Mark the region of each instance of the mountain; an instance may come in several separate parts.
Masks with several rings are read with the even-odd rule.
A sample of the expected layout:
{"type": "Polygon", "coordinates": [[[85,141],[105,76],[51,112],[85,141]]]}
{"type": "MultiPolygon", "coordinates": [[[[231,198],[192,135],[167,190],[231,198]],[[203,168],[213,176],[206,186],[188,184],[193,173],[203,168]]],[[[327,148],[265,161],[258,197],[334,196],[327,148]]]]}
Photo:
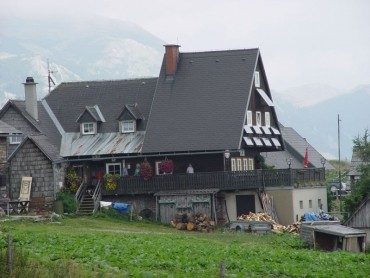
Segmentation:
{"type": "MultiPolygon", "coordinates": [[[[336,96],[332,95],[320,102],[312,101],[313,105],[308,105],[298,106],[295,101],[296,99],[292,101],[287,94],[277,92],[273,92],[274,99],[276,106],[279,120],[283,125],[295,128],[300,135],[305,138],[321,153],[328,159],[339,157],[338,140],[340,143],[341,160],[351,160],[353,141],[355,137],[363,135],[365,130],[369,128],[370,110],[367,105],[370,103],[370,85],[364,85],[347,91],[341,90],[341,94],[336,96]],[[338,129],[338,113],[340,120],[338,129]]],[[[303,86],[301,91],[300,87],[295,88],[295,93],[301,100],[306,99],[310,99],[314,94],[307,91],[307,86],[303,86]]],[[[325,95],[326,84],[319,90],[325,95]]],[[[319,88],[319,85],[314,85],[310,88],[319,88]]]]}
{"type": "Polygon", "coordinates": [[[44,97],[48,90],[48,68],[52,72],[51,76],[56,84],[65,81],[86,80],[119,79],[158,76],[163,56],[163,41],[133,23],[100,17],[80,18],[67,18],[61,17],[45,18],[12,18],[0,17],[0,73],[0,99],[11,96],[23,98],[23,88],[22,84],[27,76],[33,76],[41,89],[38,98],[44,97]]]}
{"type": "MultiPolygon", "coordinates": [[[[0,22],[0,101],[5,104],[6,98],[24,98],[22,84],[28,76],[32,76],[39,85],[38,98],[44,97],[48,91],[48,70],[50,70],[52,79],[58,84],[63,81],[115,79],[119,79],[158,76],[164,52],[163,46],[165,42],[151,34],[136,24],[102,17],[68,18],[63,17],[35,18],[20,17],[18,18],[2,16],[0,22]]],[[[284,125],[294,128],[314,146],[317,150],[328,158],[338,158],[338,113],[340,117],[340,127],[341,159],[351,159],[352,142],[353,138],[362,134],[369,124],[370,110],[367,106],[370,101],[370,85],[362,86],[352,90],[342,90],[323,84],[311,84],[278,92],[273,91],[273,96],[280,122],[284,125]]]]}

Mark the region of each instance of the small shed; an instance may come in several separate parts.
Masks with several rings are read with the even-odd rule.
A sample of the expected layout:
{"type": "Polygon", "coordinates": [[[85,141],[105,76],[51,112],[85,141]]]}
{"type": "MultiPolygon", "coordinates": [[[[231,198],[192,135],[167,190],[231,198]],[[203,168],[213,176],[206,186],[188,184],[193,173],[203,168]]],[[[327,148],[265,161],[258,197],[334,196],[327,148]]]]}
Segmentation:
{"type": "Polygon", "coordinates": [[[315,223],[315,220],[311,222],[303,222],[301,228],[301,239],[307,242],[315,249],[319,249],[329,251],[341,250],[345,251],[358,252],[365,252],[366,244],[366,232],[348,227],[335,223],[329,223],[335,221],[317,221],[316,222],[329,222],[327,223],[315,223]]]}
{"type": "Polygon", "coordinates": [[[156,219],[160,218],[161,223],[169,224],[171,220],[175,219],[176,215],[180,213],[190,213],[194,214],[199,213],[205,214],[217,222],[216,211],[216,205],[215,203],[216,199],[216,195],[219,190],[217,189],[205,189],[203,190],[187,190],[165,191],[160,191],[155,194],[156,198],[156,219]]]}
{"type": "Polygon", "coordinates": [[[368,198],[364,200],[353,214],[348,218],[344,224],[345,225],[353,228],[360,229],[366,232],[367,234],[367,241],[369,244],[370,240],[370,195],[368,198]]]}

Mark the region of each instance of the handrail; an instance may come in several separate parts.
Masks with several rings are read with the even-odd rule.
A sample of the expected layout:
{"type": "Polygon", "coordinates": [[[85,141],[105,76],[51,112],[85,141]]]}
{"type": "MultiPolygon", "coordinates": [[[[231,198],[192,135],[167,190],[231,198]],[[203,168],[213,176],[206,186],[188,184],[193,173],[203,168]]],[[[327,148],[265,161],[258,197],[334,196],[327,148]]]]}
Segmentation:
{"type": "Polygon", "coordinates": [[[95,188],[92,198],[94,201],[94,208],[93,213],[94,213],[98,210],[102,196],[101,192],[102,192],[103,179],[101,178],[100,178],[95,188]]]}
{"type": "Polygon", "coordinates": [[[102,192],[103,195],[142,194],[155,193],[160,191],[198,189],[211,189],[217,188],[221,190],[246,190],[263,189],[267,187],[293,186],[298,187],[313,184],[320,184],[325,181],[325,173],[323,168],[308,168],[304,169],[261,169],[245,171],[230,171],[208,172],[197,172],[193,174],[174,174],[154,176],[145,181],[142,177],[130,176],[121,177],[117,187],[114,191],[106,191],[103,187],[102,192]]]}
{"type": "Polygon", "coordinates": [[[80,203],[81,200],[83,196],[86,189],[86,185],[82,180],[82,182],[79,187],[75,195],[75,198],[76,202],[80,203]]]}

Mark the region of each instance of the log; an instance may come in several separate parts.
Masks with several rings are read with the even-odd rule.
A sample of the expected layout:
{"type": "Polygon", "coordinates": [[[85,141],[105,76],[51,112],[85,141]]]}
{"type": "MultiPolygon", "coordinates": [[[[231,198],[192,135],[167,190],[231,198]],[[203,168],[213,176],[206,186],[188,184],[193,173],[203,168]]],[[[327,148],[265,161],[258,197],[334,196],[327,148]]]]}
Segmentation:
{"type": "Polygon", "coordinates": [[[194,228],[194,224],[190,222],[188,223],[187,224],[187,229],[188,231],[192,231],[194,228]]]}

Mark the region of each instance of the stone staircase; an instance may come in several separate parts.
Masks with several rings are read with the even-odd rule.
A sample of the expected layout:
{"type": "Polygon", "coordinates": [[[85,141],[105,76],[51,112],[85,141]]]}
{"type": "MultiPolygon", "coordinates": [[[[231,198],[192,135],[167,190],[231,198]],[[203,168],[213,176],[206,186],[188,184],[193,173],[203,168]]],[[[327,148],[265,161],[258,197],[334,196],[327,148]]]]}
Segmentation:
{"type": "Polygon", "coordinates": [[[80,215],[92,215],[94,210],[94,201],[91,195],[87,192],[85,192],[80,202],[79,206],[77,210],[77,214],[80,215]]]}

